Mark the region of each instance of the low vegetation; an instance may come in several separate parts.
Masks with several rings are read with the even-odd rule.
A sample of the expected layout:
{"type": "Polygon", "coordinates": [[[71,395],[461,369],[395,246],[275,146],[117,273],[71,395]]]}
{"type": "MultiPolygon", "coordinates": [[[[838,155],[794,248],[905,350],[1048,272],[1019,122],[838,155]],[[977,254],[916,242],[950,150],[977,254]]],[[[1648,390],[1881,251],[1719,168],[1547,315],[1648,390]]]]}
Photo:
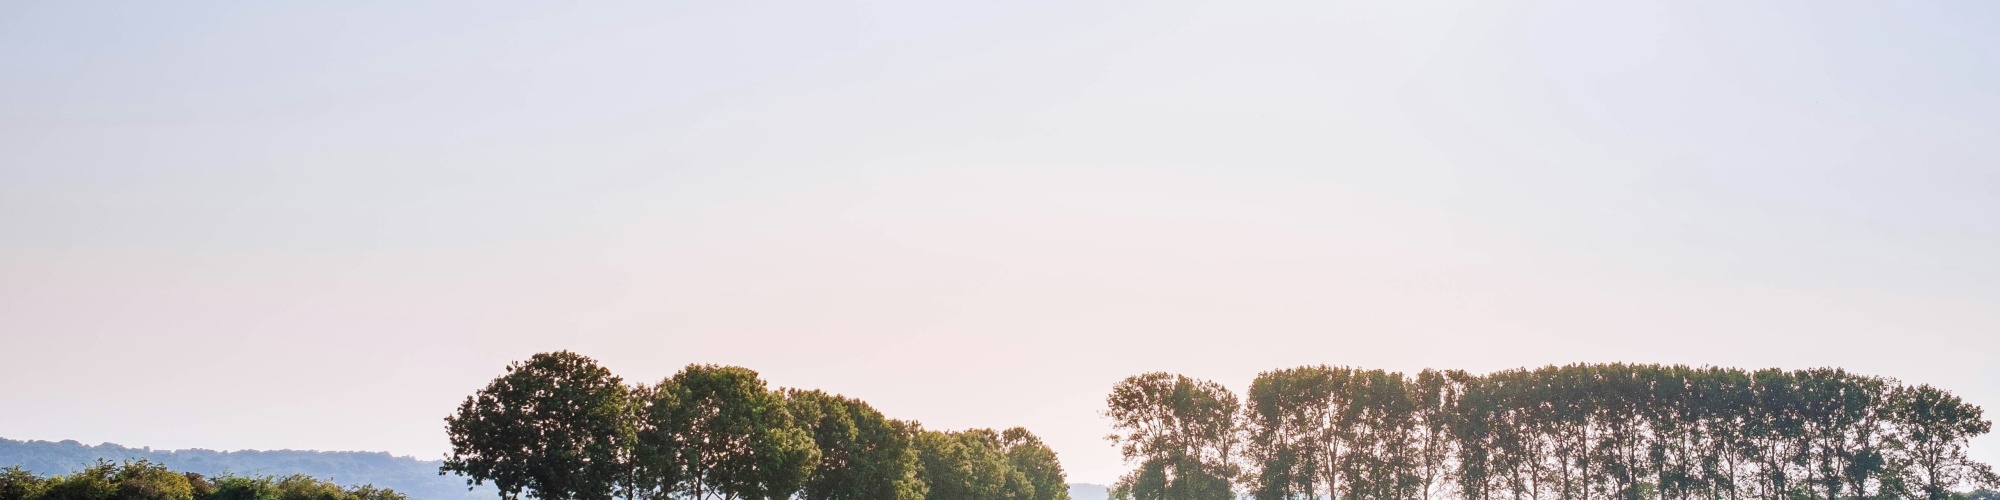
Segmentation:
{"type": "Polygon", "coordinates": [[[101,461],[72,473],[43,477],[16,466],[0,470],[0,500],[409,500],[406,496],[392,490],[371,486],[343,487],[305,475],[294,475],[282,477],[225,475],[213,478],[194,473],[172,471],[162,465],[142,459],[120,463],[101,461]]]}
{"type": "Polygon", "coordinates": [[[441,462],[375,452],[288,450],[256,450],[222,451],[198,449],[173,450],[131,447],[110,443],[88,445],[75,441],[25,441],[0,438],[0,467],[18,466],[28,472],[49,476],[66,473],[105,460],[116,462],[145,460],[177,471],[197,473],[209,477],[228,475],[264,475],[279,477],[301,474],[345,485],[371,484],[388,488],[420,500],[468,500],[494,498],[493,488],[483,487],[468,492],[461,479],[437,475],[441,462]]]}

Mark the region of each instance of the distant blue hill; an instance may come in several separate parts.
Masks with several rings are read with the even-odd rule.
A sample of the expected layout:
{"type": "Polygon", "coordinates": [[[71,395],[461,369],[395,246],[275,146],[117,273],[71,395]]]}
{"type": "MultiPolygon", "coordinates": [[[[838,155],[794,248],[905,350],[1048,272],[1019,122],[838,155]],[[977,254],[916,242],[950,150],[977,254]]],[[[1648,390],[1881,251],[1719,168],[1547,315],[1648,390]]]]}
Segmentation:
{"type": "MultiPolygon", "coordinates": [[[[496,498],[498,493],[489,483],[469,492],[461,476],[438,476],[437,471],[442,462],[395,456],[381,452],[338,452],[285,450],[271,451],[153,450],[149,448],[130,448],[116,444],[86,445],[76,441],[19,441],[0,438],[0,468],[18,466],[40,475],[67,474],[101,459],[115,461],[145,459],[162,464],[174,470],[214,476],[230,473],[241,475],[276,475],[305,474],[346,486],[369,484],[390,488],[408,495],[414,500],[480,500],[496,498]]],[[[1106,500],[1110,497],[1105,486],[1078,483],[1068,486],[1072,500],[1106,500]]]]}
{"type": "Polygon", "coordinates": [[[1108,500],[1109,496],[1108,487],[1100,485],[1081,483],[1074,483],[1069,485],[1069,493],[1072,500],[1108,500]]]}
{"type": "Polygon", "coordinates": [[[17,465],[37,474],[49,475],[73,472],[100,459],[115,461],[146,459],[176,470],[214,476],[229,473],[240,475],[275,475],[305,474],[346,486],[370,484],[395,490],[418,500],[497,499],[497,491],[489,484],[468,492],[463,476],[438,476],[439,461],[428,461],[376,452],[270,451],[155,450],[148,448],[132,448],[108,443],[92,446],[75,441],[19,441],[0,438],[0,468],[17,465]]]}

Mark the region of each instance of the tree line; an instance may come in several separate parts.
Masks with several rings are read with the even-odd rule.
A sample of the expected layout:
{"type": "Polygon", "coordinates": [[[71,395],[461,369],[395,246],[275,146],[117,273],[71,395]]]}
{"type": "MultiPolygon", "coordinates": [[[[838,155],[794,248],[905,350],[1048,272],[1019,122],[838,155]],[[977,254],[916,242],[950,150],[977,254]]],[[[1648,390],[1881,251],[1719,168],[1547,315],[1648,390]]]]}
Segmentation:
{"type": "Polygon", "coordinates": [[[73,473],[42,477],[17,466],[0,469],[0,500],[409,500],[406,496],[389,489],[369,485],[344,487],[305,475],[292,475],[283,477],[223,475],[212,479],[197,473],[173,471],[161,464],[142,459],[118,463],[100,460],[73,473]]]}
{"type": "Polygon", "coordinates": [[[17,465],[29,472],[52,476],[90,465],[99,460],[118,462],[144,460],[178,471],[196,473],[211,477],[245,473],[278,477],[301,474],[342,484],[371,484],[424,500],[465,500],[493,497],[490,486],[468,491],[458,478],[438,476],[439,461],[426,461],[379,452],[284,450],[256,450],[222,451],[199,449],[168,450],[126,446],[110,443],[88,445],[72,440],[56,442],[0,438],[0,466],[17,465]]]}
{"type": "Polygon", "coordinates": [[[1993,469],[1968,457],[1969,440],[1992,430],[1980,409],[1943,390],[1829,368],[1789,371],[1630,364],[1583,364],[1477,375],[1455,370],[1425,370],[1413,376],[1380,370],[1315,366],[1261,372],[1242,400],[1220,384],[1166,373],[1136,375],[1116,384],[1106,401],[1115,432],[1110,438],[1134,468],[1114,486],[1113,498],[1152,500],[1228,500],[1243,492],[1261,500],[1316,499],[1771,499],[2000,499],[1993,491],[1962,492],[1995,484],[1993,469]]]}
{"type": "Polygon", "coordinates": [[[505,373],[466,399],[446,421],[452,448],[439,472],[463,474],[470,485],[494,483],[503,499],[528,497],[546,500],[661,499],[947,500],[1068,500],[1065,477],[1054,452],[1027,429],[945,431],[927,430],[914,421],[889,419],[862,401],[816,390],[772,389],[752,370],[736,366],[692,365],[656,384],[628,384],[590,358],[562,350],[510,364],[505,373]]]}

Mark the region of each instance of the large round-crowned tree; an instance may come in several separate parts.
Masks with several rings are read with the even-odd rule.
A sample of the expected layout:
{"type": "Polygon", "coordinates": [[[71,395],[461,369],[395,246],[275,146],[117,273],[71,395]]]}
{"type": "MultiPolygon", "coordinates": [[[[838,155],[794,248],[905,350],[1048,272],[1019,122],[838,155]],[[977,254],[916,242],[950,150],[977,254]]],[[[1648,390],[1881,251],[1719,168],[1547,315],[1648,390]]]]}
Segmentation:
{"type": "Polygon", "coordinates": [[[439,470],[466,475],[470,484],[494,483],[503,498],[516,499],[525,496],[545,500],[593,500],[614,498],[629,477],[624,458],[634,432],[630,421],[630,396],[621,379],[591,359],[568,351],[538,354],[527,361],[510,365],[507,372],[467,399],[445,420],[453,449],[439,470]]]}

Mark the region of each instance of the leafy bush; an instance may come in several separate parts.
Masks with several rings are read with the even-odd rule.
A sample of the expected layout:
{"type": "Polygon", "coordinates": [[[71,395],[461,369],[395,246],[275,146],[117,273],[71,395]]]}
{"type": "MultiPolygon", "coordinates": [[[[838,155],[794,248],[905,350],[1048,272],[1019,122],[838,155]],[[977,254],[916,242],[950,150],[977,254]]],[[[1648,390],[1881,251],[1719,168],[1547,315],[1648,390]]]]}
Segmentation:
{"type": "Polygon", "coordinates": [[[0,500],[409,500],[406,496],[391,490],[370,485],[344,488],[333,483],[304,475],[293,475],[284,477],[224,475],[212,481],[198,474],[174,472],[162,465],[142,459],[116,464],[102,460],[73,473],[44,478],[16,466],[0,470],[0,500]]]}

